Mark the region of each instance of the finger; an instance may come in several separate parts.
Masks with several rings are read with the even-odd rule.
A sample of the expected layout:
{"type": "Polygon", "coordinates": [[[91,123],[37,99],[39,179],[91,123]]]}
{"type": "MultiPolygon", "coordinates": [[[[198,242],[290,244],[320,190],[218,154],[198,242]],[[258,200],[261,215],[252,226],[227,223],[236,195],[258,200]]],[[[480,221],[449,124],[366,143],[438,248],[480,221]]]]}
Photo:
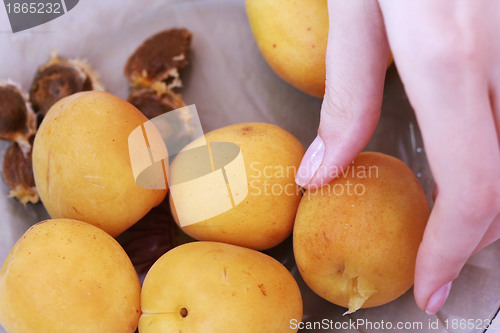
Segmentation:
{"type": "Polygon", "coordinates": [[[379,118],[383,93],[383,87],[389,53],[383,22],[377,2],[373,0],[330,0],[328,3],[330,26],[326,59],[326,89],[321,112],[321,118],[317,137],[306,153],[297,174],[296,182],[303,187],[321,186],[332,180],[336,176],[332,171],[349,164],[367,144],[375,129],[379,118]]]}
{"type": "Polygon", "coordinates": [[[456,209],[446,200],[438,199],[431,215],[417,257],[415,276],[415,286],[414,291],[417,304],[420,308],[430,314],[438,312],[445,302],[448,294],[443,292],[443,288],[448,291],[452,281],[457,278],[461,270],[470,256],[493,241],[493,235],[487,236],[489,232],[498,232],[499,228],[495,231],[487,227],[491,222],[487,215],[484,219],[476,220],[470,217],[470,212],[456,209]],[[464,212],[468,218],[463,218],[464,212]]]}
{"type": "MultiPolygon", "coordinates": [[[[432,91],[424,92],[416,88],[428,83],[417,83],[415,87],[407,87],[409,91],[415,90],[410,99],[415,105],[432,171],[439,189],[435,206],[428,223],[419,251],[416,265],[415,284],[415,295],[418,306],[434,314],[441,307],[445,299],[440,300],[440,304],[430,304],[431,295],[457,277],[464,264],[484,236],[499,208],[499,192],[497,180],[499,175],[500,165],[499,148],[488,99],[484,94],[487,90],[479,81],[475,87],[465,84],[466,88],[456,90],[450,82],[441,85],[452,89],[433,87],[443,95],[432,97],[432,91]]],[[[472,74],[468,73],[458,82],[475,81],[472,74]]]]}
{"type": "Polygon", "coordinates": [[[491,107],[489,103],[485,61],[481,57],[481,42],[475,39],[473,33],[469,31],[468,40],[462,40],[464,32],[460,22],[452,19],[442,21],[444,16],[454,18],[460,15],[470,15],[463,8],[464,3],[420,0],[402,2],[384,1],[380,2],[392,51],[409,99],[415,111],[422,132],[427,155],[439,192],[419,249],[416,265],[414,294],[418,306],[431,313],[437,312],[446,300],[450,282],[456,278],[466,261],[480,242],[499,209],[500,190],[497,181],[500,169],[500,156],[491,107]]]}

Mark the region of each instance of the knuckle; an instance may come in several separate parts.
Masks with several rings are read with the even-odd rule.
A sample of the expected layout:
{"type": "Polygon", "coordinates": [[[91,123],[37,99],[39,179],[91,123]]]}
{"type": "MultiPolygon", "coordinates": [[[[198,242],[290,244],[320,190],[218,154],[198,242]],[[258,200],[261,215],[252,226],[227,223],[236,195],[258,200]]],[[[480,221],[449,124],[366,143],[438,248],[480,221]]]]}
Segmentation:
{"type": "Polygon", "coordinates": [[[424,35],[416,33],[412,38],[405,42],[408,49],[413,49],[412,56],[416,63],[420,65],[422,70],[440,73],[446,71],[462,69],[479,66],[483,62],[482,58],[484,54],[482,45],[484,37],[480,36],[476,29],[466,21],[456,20],[447,24],[435,24],[433,28],[427,31],[424,35]],[[435,31],[442,31],[437,35],[435,31]]]}
{"type": "Polygon", "coordinates": [[[348,79],[345,81],[336,79],[332,82],[327,82],[322,108],[322,117],[333,119],[344,127],[355,122],[360,120],[360,118],[379,118],[380,110],[379,95],[359,94],[359,86],[353,89],[349,88],[352,86],[348,79]],[[338,81],[348,82],[344,84],[338,81]]]}
{"type": "Polygon", "coordinates": [[[432,43],[426,50],[422,52],[421,57],[424,66],[428,67],[434,71],[446,71],[465,68],[463,66],[471,66],[475,64],[480,55],[478,49],[474,47],[474,43],[464,41],[458,36],[455,33],[454,36],[447,39],[440,39],[432,43]]]}
{"type": "Polygon", "coordinates": [[[335,82],[330,83],[327,81],[324,100],[323,101],[322,109],[322,113],[329,117],[336,119],[349,121],[351,119],[351,115],[348,111],[352,103],[352,99],[347,89],[342,88],[340,85],[335,82]]]}

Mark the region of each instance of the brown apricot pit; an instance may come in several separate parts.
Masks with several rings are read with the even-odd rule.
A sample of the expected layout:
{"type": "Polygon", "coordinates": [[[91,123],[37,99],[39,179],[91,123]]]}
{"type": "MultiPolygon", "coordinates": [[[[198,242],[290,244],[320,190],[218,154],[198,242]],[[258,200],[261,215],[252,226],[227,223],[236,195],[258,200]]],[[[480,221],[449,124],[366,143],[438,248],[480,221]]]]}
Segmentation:
{"type": "MultiPolygon", "coordinates": [[[[5,152],[3,158],[3,172],[5,181],[10,188],[9,197],[15,197],[24,205],[30,202],[34,204],[39,201],[39,196],[35,184],[33,174],[31,148],[27,154],[24,154],[17,142],[12,142],[5,152]]],[[[34,136],[30,137],[30,145],[33,142],[34,136]]]]}
{"type": "Polygon", "coordinates": [[[19,86],[11,81],[0,82],[0,139],[14,141],[18,143],[21,150],[25,155],[30,151],[31,147],[29,139],[36,131],[36,117],[28,100],[27,94],[22,91],[19,86]]]}
{"type": "Polygon", "coordinates": [[[156,89],[148,88],[144,88],[132,90],[128,98],[128,101],[135,106],[149,119],[155,118],[155,117],[165,113],[186,106],[180,94],[174,92],[167,88],[165,84],[162,83],[153,85],[161,87],[156,89]]]}
{"type": "Polygon", "coordinates": [[[181,28],[173,28],[157,33],[143,42],[129,58],[126,64],[124,72],[133,87],[149,87],[156,82],[164,82],[169,89],[183,86],[179,76],[179,71],[185,67],[187,63],[187,56],[191,43],[192,35],[188,30],[181,28]]]}
{"type": "Polygon", "coordinates": [[[51,106],[61,99],[72,94],[83,91],[98,90],[104,90],[97,75],[88,64],[86,60],[76,59],[72,59],[68,60],[53,54],[47,63],[41,66],[35,76],[30,89],[30,99],[34,109],[40,119],[47,113],[51,106]]]}

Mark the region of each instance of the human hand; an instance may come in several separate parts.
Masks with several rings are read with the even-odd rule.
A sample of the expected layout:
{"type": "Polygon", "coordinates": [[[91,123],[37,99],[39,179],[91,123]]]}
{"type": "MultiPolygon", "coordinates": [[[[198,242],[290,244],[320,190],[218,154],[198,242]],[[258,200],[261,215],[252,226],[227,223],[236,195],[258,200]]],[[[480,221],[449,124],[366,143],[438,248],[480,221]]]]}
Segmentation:
{"type": "Polygon", "coordinates": [[[347,166],[364,148],[372,136],[380,115],[386,66],[390,47],[409,100],[416,113],[432,173],[439,190],[421,243],[416,261],[414,294],[418,306],[430,314],[437,313],[446,300],[453,282],[469,257],[500,237],[500,2],[495,0],[470,1],[452,0],[408,0],[404,1],[384,0],[329,0],[330,29],[326,60],[326,88],[318,134],[306,153],[297,174],[296,182],[306,188],[323,186],[332,180],[332,169],[347,166]]]}

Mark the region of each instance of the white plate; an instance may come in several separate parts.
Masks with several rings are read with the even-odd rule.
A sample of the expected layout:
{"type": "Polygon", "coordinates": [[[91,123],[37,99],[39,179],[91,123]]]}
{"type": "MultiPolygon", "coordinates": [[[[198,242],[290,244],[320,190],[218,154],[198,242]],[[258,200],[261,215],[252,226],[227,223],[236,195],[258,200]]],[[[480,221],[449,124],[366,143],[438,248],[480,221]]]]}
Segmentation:
{"type": "MultiPolygon", "coordinates": [[[[5,12],[0,9],[0,79],[10,78],[28,87],[38,66],[47,60],[51,50],[58,48],[62,56],[87,58],[100,75],[107,90],[123,98],[127,97],[128,86],[123,74],[123,67],[128,56],[144,39],[161,30],[172,27],[187,27],[194,35],[189,67],[182,75],[185,87],[182,91],[186,104],[196,104],[205,131],[238,122],[255,121],[268,122],[279,125],[294,134],[306,146],[315,138],[321,101],[303,94],[282,81],[273,73],[260,54],[247,21],[243,0],[155,1],[108,1],[84,0],[67,14],[38,28],[12,35],[5,12]]],[[[333,320],[332,325],[363,319],[372,323],[389,322],[395,326],[397,322],[422,324],[422,329],[402,329],[394,331],[423,332],[483,332],[481,327],[461,330],[452,328],[452,320],[466,319],[487,320],[493,317],[500,305],[500,268],[497,264],[500,256],[500,243],[493,244],[470,260],[453,286],[449,300],[437,316],[428,316],[416,307],[411,290],[390,304],[371,309],[361,310],[349,316],[342,316],[344,309],[329,303],[312,293],[301,279],[294,264],[290,240],[269,252],[284,263],[297,278],[304,298],[304,321],[333,320]],[[439,320],[439,329],[430,329],[428,324],[439,320]],[[448,331],[444,325],[447,319],[449,323],[448,331]]],[[[393,65],[387,75],[382,119],[367,149],[384,152],[399,157],[408,164],[419,178],[429,198],[433,186],[426,160],[419,131],[396,71],[393,65]]],[[[11,247],[29,226],[47,217],[42,205],[24,207],[15,200],[7,198],[8,189],[4,182],[0,182],[0,262],[4,261],[11,247]]],[[[385,330],[364,327],[359,328],[364,332],[380,332],[385,330]]],[[[0,152],[4,151],[8,144],[1,142],[0,152]]],[[[322,329],[309,332],[328,332],[334,330],[322,329]]],[[[335,332],[353,332],[349,329],[340,329],[335,332]]]]}

